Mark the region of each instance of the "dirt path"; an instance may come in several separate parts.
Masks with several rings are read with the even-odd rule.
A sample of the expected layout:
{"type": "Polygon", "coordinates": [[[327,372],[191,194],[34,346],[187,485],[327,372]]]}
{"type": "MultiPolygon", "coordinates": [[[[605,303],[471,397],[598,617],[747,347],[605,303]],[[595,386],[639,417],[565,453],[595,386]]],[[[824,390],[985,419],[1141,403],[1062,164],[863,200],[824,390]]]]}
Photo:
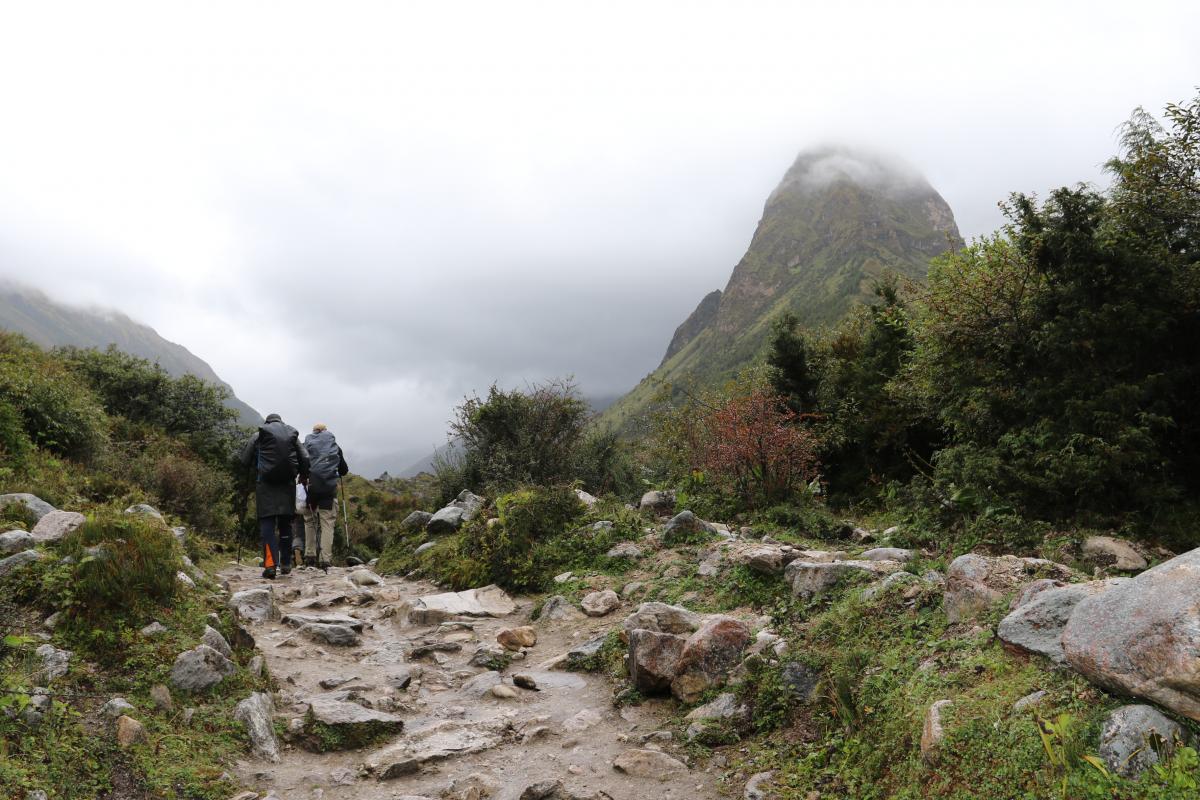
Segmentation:
{"type": "Polygon", "coordinates": [[[339,646],[318,643],[279,620],[249,626],[281,690],[276,695],[276,717],[285,722],[304,717],[312,697],[322,695],[399,715],[405,723],[402,734],[367,748],[321,754],[290,746],[282,747],[280,762],[249,761],[238,764],[237,777],[247,786],[282,799],[320,798],[324,800],[426,797],[518,799],[527,787],[545,781],[562,781],[568,791],[582,798],[603,791],[616,800],[650,797],[703,799],[720,797],[717,770],[690,769],[673,775],[652,767],[650,777],[632,776],[615,770],[611,762],[629,750],[660,750],[680,760],[687,760],[662,729],[663,704],[613,709],[611,685],[601,676],[548,669],[541,665],[619,622],[623,608],[604,618],[530,623],[531,601],[516,597],[516,611],[503,618],[460,618],[424,627],[408,625],[406,607],[413,598],[441,592],[430,584],[387,577],[381,585],[359,587],[350,580],[350,569],[301,570],[272,582],[261,578],[257,569],[230,565],[220,573],[232,592],[272,585],[280,614],[346,615],[364,622],[359,645],[339,646]],[[516,688],[514,698],[498,698],[488,689],[497,676],[469,663],[479,645],[495,645],[499,629],[532,623],[538,634],[538,644],[505,671],[503,681],[511,687],[514,673],[533,676],[540,692],[516,688]],[[384,781],[362,768],[367,764],[386,766],[416,755],[419,771],[384,781]],[[413,647],[434,643],[451,649],[413,658],[413,647]]]}

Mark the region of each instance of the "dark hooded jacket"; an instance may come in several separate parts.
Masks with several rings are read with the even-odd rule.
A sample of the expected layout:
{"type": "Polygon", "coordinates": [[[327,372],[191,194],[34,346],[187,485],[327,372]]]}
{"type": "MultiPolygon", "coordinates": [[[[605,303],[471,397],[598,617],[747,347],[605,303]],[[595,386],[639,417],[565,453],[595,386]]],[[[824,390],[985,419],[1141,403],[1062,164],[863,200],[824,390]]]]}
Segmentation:
{"type": "MultiPolygon", "coordinates": [[[[270,516],[291,515],[295,513],[296,496],[295,480],[279,483],[274,483],[259,478],[256,483],[256,515],[260,518],[270,516]]],[[[295,462],[300,479],[307,479],[310,467],[309,456],[295,429],[283,423],[279,415],[271,414],[266,419],[262,428],[270,427],[276,439],[287,442],[295,462]]],[[[261,428],[247,442],[240,453],[240,463],[247,468],[256,467],[258,460],[258,443],[261,432],[261,428]]]]}

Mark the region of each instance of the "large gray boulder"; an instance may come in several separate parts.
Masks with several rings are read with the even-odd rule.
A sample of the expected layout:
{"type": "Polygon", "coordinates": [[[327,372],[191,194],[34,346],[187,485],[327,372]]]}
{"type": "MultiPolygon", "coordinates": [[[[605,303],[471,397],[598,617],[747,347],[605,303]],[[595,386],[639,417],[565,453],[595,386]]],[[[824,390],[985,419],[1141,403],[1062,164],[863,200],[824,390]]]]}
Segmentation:
{"type": "Polygon", "coordinates": [[[457,531],[465,522],[465,510],[459,507],[451,505],[443,508],[434,513],[426,524],[427,533],[436,534],[451,533],[457,531]]]}
{"type": "Polygon", "coordinates": [[[675,504],[675,496],[674,492],[668,491],[648,491],[642,497],[639,503],[639,509],[648,510],[659,516],[665,516],[669,514],[674,510],[675,504]]]}
{"type": "Polygon", "coordinates": [[[1079,584],[1072,584],[1039,592],[1004,618],[998,626],[998,636],[1011,649],[1041,655],[1058,665],[1065,663],[1061,639],[1063,631],[1072,613],[1080,601],[1087,597],[1102,593],[1127,580],[1118,578],[1079,584]]]}
{"type": "Polygon", "coordinates": [[[273,724],[274,706],[270,693],[253,693],[247,698],[238,703],[235,709],[234,718],[245,726],[252,745],[252,751],[256,757],[275,763],[279,761],[278,743],[275,734],[273,724]]]}
{"type": "Polygon", "coordinates": [[[79,527],[86,521],[85,515],[75,512],[54,510],[46,514],[40,519],[31,532],[35,540],[40,543],[53,543],[62,540],[65,536],[79,527]]]}
{"type": "Polygon", "coordinates": [[[36,541],[30,533],[20,530],[14,530],[0,534],[0,555],[6,556],[18,552],[31,549],[36,545],[36,541]]]}
{"type": "Polygon", "coordinates": [[[1062,581],[1068,580],[1076,574],[1068,567],[1043,559],[1018,557],[1011,555],[992,557],[971,553],[957,557],[947,570],[943,606],[950,623],[959,622],[973,618],[982,613],[1007,595],[1013,593],[1029,582],[1039,578],[1049,578],[1062,581]]]}
{"type": "Polygon", "coordinates": [[[44,557],[41,552],[34,550],[25,550],[14,554],[0,560],[0,579],[15,571],[28,565],[40,560],[44,557]]]}
{"type": "Polygon", "coordinates": [[[270,588],[257,588],[236,592],[230,597],[228,604],[238,618],[245,621],[262,623],[271,621],[276,617],[276,611],[273,592],[270,588]]]}
{"type": "Polygon", "coordinates": [[[424,529],[432,517],[431,513],[419,510],[415,510],[405,517],[399,527],[401,531],[408,532],[414,532],[424,529]]]}
{"type": "Polygon", "coordinates": [[[228,659],[232,659],[233,653],[231,648],[224,636],[218,631],[207,624],[200,642],[212,648],[228,659]]]}
{"type": "Polygon", "coordinates": [[[1143,705],[1127,705],[1113,711],[1105,721],[1100,737],[1099,754],[1110,769],[1126,778],[1135,778],[1162,758],[1170,758],[1177,745],[1185,740],[1185,731],[1180,725],[1151,706],[1143,705]]]}
{"type": "Polygon", "coordinates": [[[173,665],[170,678],[172,685],[183,691],[198,692],[211,688],[236,671],[234,664],[227,658],[209,646],[202,644],[178,655],[173,665]]]}
{"type": "Polygon", "coordinates": [[[674,634],[635,628],[627,633],[629,646],[627,664],[631,681],[638,690],[648,694],[669,692],[676,675],[680,656],[687,641],[686,637],[674,634]]]}
{"type": "Polygon", "coordinates": [[[1195,549],[1159,565],[1100,594],[1084,598],[1078,603],[1061,636],[1066,663],[1089,680],[1113,691],[1147,699],[1194,720],[1200,720],[1200,549],[1195,549]]]}
{"type": "Polygon", "coordinates": [[[795,560],[788,564],[784,571],[785,581],[791,585],[793,596],[809,598],[822,594],[838,586],[858,581],[875,579],[903,569],[901,563],[890,561],[874,561],[852,560],[825,562],[815,562],[795,560]]]}
{"type": "Polygon", "coordinates": [[[9,493],[0,495],[0,508],[12,504],[22,504],[35,515],[37,522],[48,514],[56,510],[54,506],[29,493],[9,493]]]}

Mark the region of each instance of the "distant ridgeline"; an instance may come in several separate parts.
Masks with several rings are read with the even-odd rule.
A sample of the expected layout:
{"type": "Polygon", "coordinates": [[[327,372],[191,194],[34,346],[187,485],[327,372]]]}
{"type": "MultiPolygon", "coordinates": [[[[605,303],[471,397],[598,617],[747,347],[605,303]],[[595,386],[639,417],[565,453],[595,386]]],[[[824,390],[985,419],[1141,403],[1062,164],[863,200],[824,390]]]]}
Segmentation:
{"type": "Polygon", "coordinates": [[[793,311],[806,327],[835,323],[856,303],[870,299],[874,282],[886,271],[923,282],[932,258],[963,244],[950,207],[922,176],[872,155],[841,148],[824,148],[801,153],[769,198],[748,249],[735,268],[724,291],[711,291],[676,331],[658,368],[603,415],[608,426],[626,431],[648,407],[661,384],[679,385],[690,378],[700,385],[717,385],[764,355],[772,321],[785,311],[793,311]]]}
{"type": "Polygon", "coordinates": [[[42,347],[71,346],[104,350],[111,344],[126,353],[156,362],[173,377],[189,374],[229,390],[230,396],[226,405],[237,412],[239,424],[256,427],[262,420],[262,415],[234,395],[231,387],[219,378],[211,366],[180,345],[166,340],[151,328],[115,311],[99,311],[72,307],[57,303],[37,290],[0,282],[0,328],[21,334],[42,347]]]}

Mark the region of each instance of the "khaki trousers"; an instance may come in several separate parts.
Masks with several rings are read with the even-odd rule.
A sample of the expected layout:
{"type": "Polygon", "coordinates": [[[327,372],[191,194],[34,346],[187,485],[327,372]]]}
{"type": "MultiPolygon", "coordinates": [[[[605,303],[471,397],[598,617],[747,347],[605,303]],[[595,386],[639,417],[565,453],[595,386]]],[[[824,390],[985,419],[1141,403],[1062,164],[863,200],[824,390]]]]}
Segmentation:
{"type": "Polygon", "coordinates": [[[305,515],[305,557],[317,557],[320,564],[329,565],[332,561],[334,530],[337,514],[335,500],[333,509],[308,509],[305,515]]]}

